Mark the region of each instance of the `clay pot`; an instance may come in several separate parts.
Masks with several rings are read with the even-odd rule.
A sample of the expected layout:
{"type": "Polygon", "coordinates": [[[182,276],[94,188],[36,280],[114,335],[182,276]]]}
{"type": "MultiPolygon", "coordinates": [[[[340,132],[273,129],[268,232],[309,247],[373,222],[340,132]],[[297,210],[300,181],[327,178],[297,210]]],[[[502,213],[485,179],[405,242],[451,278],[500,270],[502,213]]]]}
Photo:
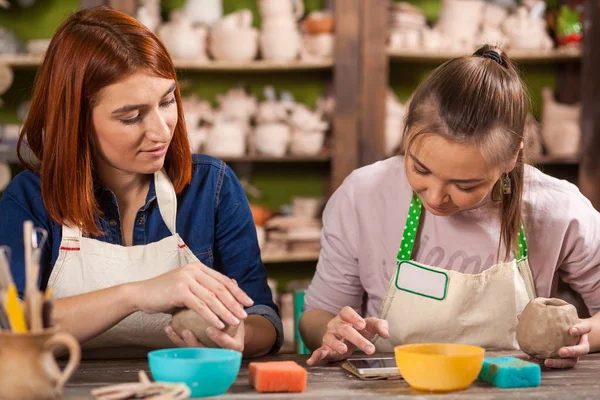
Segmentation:
{"type": "Polygon", "coordinates": [[[217,30],[213,30],[211,34],[210,47],[210,53],[216,60],[232,62],[249,62],[256,58],[258,51],[258,38],[259,32],[254,28],[248,28],[246,29],[233,29],[229,30],[225,29],[217,30]]]}
{"type": "MultiPolygon", "coordinates": [[[[206,347],[215,348],[220,347],[208,337],[206,330],[210,325],[198,314],[194,311],[189,309],[182,309],[175,313],[172,318],[171,325],[177,334],[182,335],[183,330],[188,329],[195,335],[199,342],[206,347]]],[[[238,326],[227,326],[223,331],[233,337],[237,331],[238,326]]]]}
{"type": "Polygon", "coordinates": [[[295,130],[292,134],[290,146],[290,153],[299,156],[312,156],[317,155],[322,152],[325,138],[325,131],[307,131],[295,130]]]}
{"type": "Polygon", "coordinates": [[[281,16],[283,17],[278,17],[266,19],[261,22],[261,32],[266,33],[272,34],[276,34],[279,32],[296,32],[298,28],[296,20],[291,16],[281,16]]]}
{"type": "Polygon", "coordinates": [[[59,332],[57,328],[51,328],[35,334],[20,334],[4,331],[0,332],[0,399],[5,400],[46,400],[62,398],[63,388],[65,384],[76,369],[80,361],[80,346],[76,339],[70,334],[63,332],[59,332]],[[69,351],[69,360],[65,368],[61,371],[55,359],[52,349],[66,347],[69,351]]]}
{"type": "Polygon", "coordinates": [[[547,87],[542,88],[543,106],[541,120],[541,129],[543,142],[549,154],[557,156],[572,156],[578,154],[580,149],[581,135],[580,117],[581,109],[581,104],[563,104],[556,102],[551,89],[547,87]]]}
{"type": "Polygon", "coordinates": [[[218,122],[213,128],[206,141],[204,150],[208,154],[218,157],[239,157],[244,155],[246,151],[246,134],[243,128],[238,123],[232,122],[218,122]]]}
{"type": "Polygon", "coordinates": [[[12,68],[7,65],[3,64],[0,64],[0,94],[3,94],[9,89],[12,84],[14,77],[13,73],[12,68]]]}
{"type": "Polygon", "coordinates": [[[262,57],[266,60],[277,62],[288,62],[297,59],[299,54],[301,43],[301,39],[299,33],[295,30],[291,30],[289,31],[263,32],[260,37],[260,46],[262,57]]]}
{"type": "Polygon", "coordinates": [[[307,33],[312,34],[330,33],[333,32],[334,26],[334,21],[332,15],[329,13],[317,12],[313,12],[308,15],[303,22],[303,26],[307,33]]]}
{"type": "Polygon", "coordinates": [[[196,60],[206,60],[206,48],[205,44],[208,33],[206,29],[198,26],[194,26],[187,16],[179,12],[171,12],[171,22],[163,24],[158,28],[158,35],[165,45],[173,58],[196,60]]]}
{"type": "Polygon", "coordinates": [[[299,20],[304,13],[304,2],[301,0],[259,0],[259,11],[262,19],[273,18],[284,16],[293,16],[299,20]]]}
{"type": "MultiPolygon", "coordinates": [[[[307,197],[297,196],[292,198],[292,215],[297,216],[311,218],[318,218],[322,212],[323,204],[323,199],[318,197],[307,197]]],[[[315,227],[309,227],[312,228],[321,229],[317,226],[315,227]]]]}
{"type": "Polygon", "coordinates": [[[263,226],[266,221],[273,216],[273,212],[267,208],[263,206],[256,204],[250,203],[250,207],[254,222],[256,226],[263,226]]]}
{"type": "Polygon", "coordinates": [[[560,299],[537,298],[530,301],[523,311],[520,318],[516,333],[517,340],[522,351],[531,356],[542,359],[559,357],[558,352],[560,348],[577,344],[579,338],[569,334],[569,329],[581,321],[578,317],[576,308],[572,305],[560,299]]]}
{"type": "Polygon", "coordinates": [[[320,33],[322,34],[304,35],[303,40],[303,47],[309,55],[318,59],[324,59],[333,57],[334,47],[334,35],[330,33],[320,33]]]}
{"type": "Polygon", "coordinates": [[[261,154],[277,157],[281,157],[286,154],[289,146],[291,135],[290,129],[288,125],[280,123],[269,123],[267,124],[262,124],[257,127],[255,131],[255,140],[256,150],[261,154]]]}

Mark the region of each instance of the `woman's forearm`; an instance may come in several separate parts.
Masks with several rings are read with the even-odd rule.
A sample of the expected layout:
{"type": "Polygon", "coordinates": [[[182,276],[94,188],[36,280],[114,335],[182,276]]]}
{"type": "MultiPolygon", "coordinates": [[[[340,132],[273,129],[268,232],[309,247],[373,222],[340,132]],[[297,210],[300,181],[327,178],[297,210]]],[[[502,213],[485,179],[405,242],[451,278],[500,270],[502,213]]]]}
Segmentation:
{"type": "Polygon", "coordinates": [[[75,296],[55,300],[53,305],[52,318],[52,323],[75,336],[80,342],[84,342],[104,332],[132,313],[136,311],[135,298],[132,285],[126,284],[75,296]]]}
{"type": "Polygon", "coordinates": [[[244,322],[245,335],[244,342],[244,349],[243,354],[245,358],[249,358],[258,357],[267,354],[274,346],[277,336],[276,330],[272,323],[263,316],[254,314],[255,315],[249,315],[244,322]]]}
{"type": "Polygon", "coordinates": [[[305,345],[312,351],[318,348],[322,345],[322,341],[323,337],[326,332],[329,321],[335,317],[335,314],[322,310],[314,309],[315,310],[310,310],[303,313],[300,319],[299,326],[300,333],[305,345]]]}

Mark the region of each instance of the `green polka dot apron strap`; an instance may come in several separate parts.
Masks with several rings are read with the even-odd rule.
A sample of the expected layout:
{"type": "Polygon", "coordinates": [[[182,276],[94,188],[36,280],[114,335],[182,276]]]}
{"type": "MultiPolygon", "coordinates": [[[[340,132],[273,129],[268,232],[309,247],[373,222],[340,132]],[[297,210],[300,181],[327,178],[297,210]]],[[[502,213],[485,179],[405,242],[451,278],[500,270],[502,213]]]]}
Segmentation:
{"type": "Polygon", "coordinates": [[[407,216],[395,267],[390,279],[379,317],[388,321],[390,334],[388,339],[377,337],[373,340],[378,352],[392,352],[394,347],[401,344],[425,342],[450,342],[477,345],[490,349],[518,350],[516,338],[517,315],[536,294],[527,257],[527,243],[523,226],[518,237],[518,248],[514,251],[516,258],[510,261],[496,264],[479,274],[466,274],[420,263],[413,260],[413,249],[418,238],[422,209],[422,202],[418,195],[413,193],[407,216]]]}
{"type": "Polygon", "coordinates": [[[397,260],[410,260],[414,246],[415,240],[417,236],[419,223],[422,209],[422,202],[417,194],[413,193],[408,213],[401,243],[397,256],[397,260]]]}

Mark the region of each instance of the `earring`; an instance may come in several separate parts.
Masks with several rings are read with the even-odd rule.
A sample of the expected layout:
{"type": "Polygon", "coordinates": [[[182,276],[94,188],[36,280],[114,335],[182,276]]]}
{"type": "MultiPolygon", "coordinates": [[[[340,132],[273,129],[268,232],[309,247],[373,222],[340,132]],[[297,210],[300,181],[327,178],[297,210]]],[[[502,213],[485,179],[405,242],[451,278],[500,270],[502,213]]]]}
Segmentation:
{"type": "Polygon", "coordinates": [[[503,195],[510,195],[512,192],[511,181],[509,176],[506,172],[505,175],[501,177],[500,182],[501,187],[503,195]]]}

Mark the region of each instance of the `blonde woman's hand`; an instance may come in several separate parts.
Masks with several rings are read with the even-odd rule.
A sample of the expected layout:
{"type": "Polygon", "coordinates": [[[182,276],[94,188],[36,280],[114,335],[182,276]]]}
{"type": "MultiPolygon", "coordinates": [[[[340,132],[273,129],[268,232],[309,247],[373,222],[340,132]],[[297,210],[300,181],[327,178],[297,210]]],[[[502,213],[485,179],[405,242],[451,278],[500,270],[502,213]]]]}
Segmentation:
{"type": "Polygon", "coordinates": [[[373,317],[364,319],[351,307],[346,306],[341,310],[339,314],[329,321],[327,325],[327,330],[323,337],[322,346],[315,350],[306,363],[311,366],[325,359],[329,361],[339,361],[348,358],[354,351],[357,346],[359,348],[368,355],[375,353],[375,346],[370,342],[377,334],[384,338],[389,338],[388,325],[387,321],[373,317]]]}
{"type": "MultiPolygon", "coordinates": [[[[210,339],[221,348],[235,350],[240,352],[244,352],[245,334],[244,322],[241,322],[237,329],[235,335],[231,336],[224,332],[213,327],[208,327],[206,331],[207,334],[210,339]]],[[[170,324],[165,329],[165,331],[170,340],[178,347],[192,347],[201,348],[205,347],[189,329],[182,330],[182,337],[176,333],[170,324]]]]}
{"type": "Polygon", "coordinates": [[[177,308],[185,307],[194,311],[206,320],[209,325],[222,330],[226,325],[237,325],[247,317],[244,306],[249,307],[253,305],[252,299],[240,289],[235,281],[197,261],[150,279],[132,283],[134,300],[136,304],[136,309],[149,314],[158,313],[167,313],[177,308]]]}

